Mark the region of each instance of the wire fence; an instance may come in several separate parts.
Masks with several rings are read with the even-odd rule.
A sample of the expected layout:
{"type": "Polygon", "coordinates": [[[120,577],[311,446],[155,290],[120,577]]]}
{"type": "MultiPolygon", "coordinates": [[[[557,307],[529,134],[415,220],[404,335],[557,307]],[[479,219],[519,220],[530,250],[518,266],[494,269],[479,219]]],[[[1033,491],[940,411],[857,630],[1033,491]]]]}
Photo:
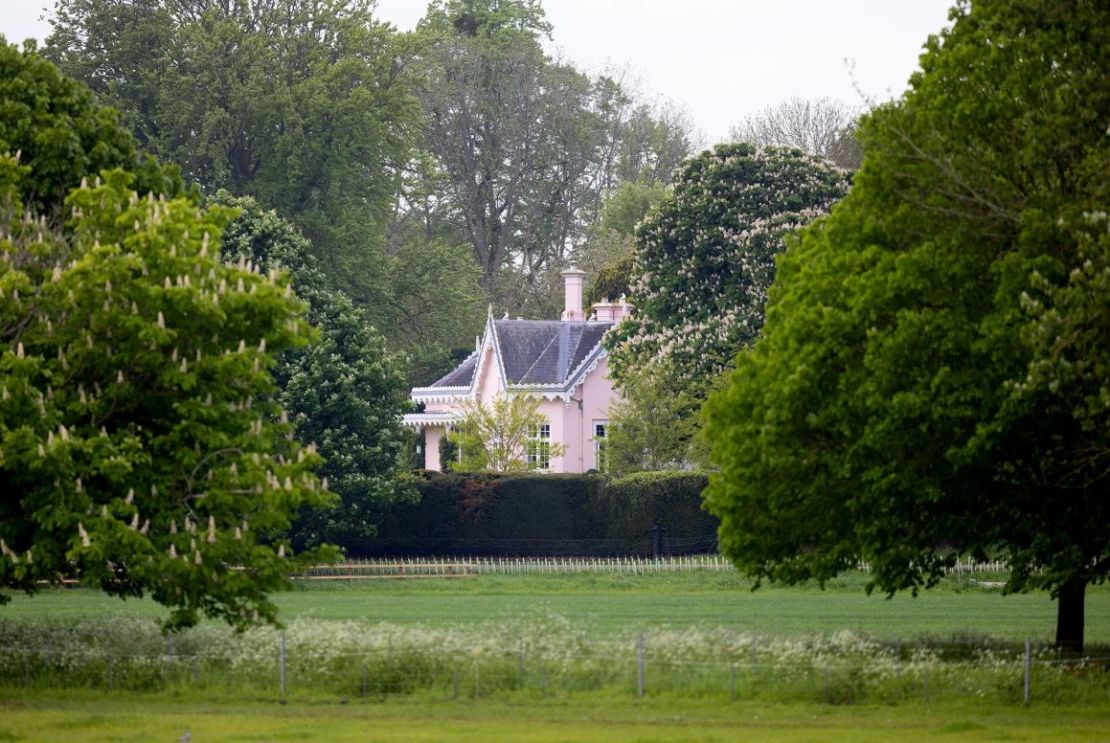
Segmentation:
{"type": "Polygon", "coordinates": [[[1038,701],[1103,704],[1110,695],[1110,655],[1078,658],[1055,656],[1050,649],[1027,640],[1023,647],[968,648],[963,646],[897,642],[851,648],[809,645],[808,652],[756,637],[738,654],[736,647],[687,649],[643,634],[614,643],[552,648],[522,636],[515,642],[473,648],[381,643],[374,647],[342,648],[309,645],[282,632],[272,634],[265,643],[244,640],[244,647],[229,645],[176,647],[172,635],[156,653],[148,647],[129,651],[91,647],[6,647],[0,650],[0,685],[33,688],[99,688],[108,692],[204,689],[277,697],[336,695],[343,698],[379,698],[420,693],[446,699],[473,699],[506,692],[548,696],[603,690],[642,697],[665,694],[734,700],[755,699],[843,704],[860,702],[929,704],[945,700],[989,699],[997,702],[1028,705],[1038,701]]]}

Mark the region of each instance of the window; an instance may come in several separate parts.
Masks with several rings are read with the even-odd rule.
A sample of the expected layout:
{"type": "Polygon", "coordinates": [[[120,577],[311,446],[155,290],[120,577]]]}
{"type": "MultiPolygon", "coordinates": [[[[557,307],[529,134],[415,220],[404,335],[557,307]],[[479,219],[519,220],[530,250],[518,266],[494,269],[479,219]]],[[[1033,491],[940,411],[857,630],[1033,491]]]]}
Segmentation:
{"type": "Polygon", "coordinates": [[[606,449],[608,420],[593,421],[593,435],[595,458],[595,468],[599,471],[604,472],[608,472],[608,465],[606,449]]]}
{"type": "Polygon", "coordinates": [[[551,446],[551,429],[550,424],[544,423],[530,427],[529,438],[525,459],[529,469],[550,470],[551,446]]]}

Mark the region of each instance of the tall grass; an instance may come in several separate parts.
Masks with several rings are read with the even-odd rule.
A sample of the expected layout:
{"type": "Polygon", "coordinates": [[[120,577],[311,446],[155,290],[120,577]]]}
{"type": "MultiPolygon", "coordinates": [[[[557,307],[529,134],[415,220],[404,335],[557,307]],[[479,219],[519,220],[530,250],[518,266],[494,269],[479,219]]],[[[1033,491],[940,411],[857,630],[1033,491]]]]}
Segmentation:
{"type": "MultiPolygon", "coordinates": [[[[176,635],[164,636],[155,620],[135,618],[60,624],[0,623],[0,684],[11,687],[48,688],[109,688],[114,691],[219,690],[231,696],[279,695],[280,651],[284,632],[286,695],[336,695],[341,697],[415,695],[449,698],[483,697],[509,691],[548,696],[592,691],[634,696],[637,692],[637,635],[601,635],[552,613],[513,620],[454,628],[336,621],[295,620],[283,631],[265,627],[238,634],[218,625],[204,625],[176,635]]],[[[976,637],[889,642],[851,631],[798,637],[773,637],[719,628],[689,628],[644,632],[644,693],[727,699],[823,702],[828,704],[930,702],[946,699],[986,699],[1016,705],[1023,699],[1024,654],[1017,644],[976,637]]],[[[1032,680],[1033,699],[1039,702],[1104,703],[1110,696],[1110,665],[1106,658],[1066,659],[1044,646],[1035,649],[1032,680]]]]}

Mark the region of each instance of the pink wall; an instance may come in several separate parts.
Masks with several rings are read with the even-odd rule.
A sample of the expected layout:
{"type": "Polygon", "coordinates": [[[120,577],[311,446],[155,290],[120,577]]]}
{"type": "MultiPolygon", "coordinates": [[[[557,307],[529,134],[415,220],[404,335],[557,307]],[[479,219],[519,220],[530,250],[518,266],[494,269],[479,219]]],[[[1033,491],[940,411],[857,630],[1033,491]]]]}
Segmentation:
{"type": "MultiPolygon", "coordinates": [[[[597,366],[574,391],[570,400],[541,400],[539,411],[550,423],[552,442],[562,442],[566,447],[563,455],[552,458],[549,471],[579,473],[597,467],[594,439],[594,422],[608,420],[610,404],[619,398],[608,377],[608,360],[602,359],[597,366]]],[[[478,398],[487,405],[503,391],[499,369],[491,348],[486,353],[478,388],[478,398]]],[[[446,430],[441,427],[430,427],[425,430],[425,468],[440,470],[439,443],[446,430]]],[[[456,409],[458,404],[438,402],[426,404],[426,412],[443,412],[456,409]]]]}
{"type": "Polygon", "coordinates": [[[584,383],[575,389],[569,403],[559,400],[541,402],[540,411],[552,422],[552,438],[565,444],[566,448],[562,456],[552,459],[551,471],[580,473],[597,467],[594,439],[594,421],[608,421],[610,404],[619,397],[614,391],[608,376],[607,360],[603,359],[587,377],[584,383]]]}

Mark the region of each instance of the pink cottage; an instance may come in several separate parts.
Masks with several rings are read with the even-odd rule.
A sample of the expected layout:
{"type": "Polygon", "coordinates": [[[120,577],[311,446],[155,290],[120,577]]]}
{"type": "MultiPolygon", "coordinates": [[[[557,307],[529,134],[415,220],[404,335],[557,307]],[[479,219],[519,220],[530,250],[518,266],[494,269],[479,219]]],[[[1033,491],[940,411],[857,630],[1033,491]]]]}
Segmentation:
{"type": "Polygon", "coordinates": [[[587,320],[582,311],[583,272],[573,267],[563,272],[565,280],[565,308],[559,321],[493,319],[491,312],[475,351],[454,370],[427,387],[413,388],[412,401],[423,405],[423,412],[404,416],[405,425],[425,430],[425,468],[440,471],[440,442],[449,426],[461,419],[461,405],[468,400],[479,400],[486,405],[499,395],[530,395],[541,399],[539,411],[547,420],[536,433],[537,439],[560,443],[565,447],[561,456],[544,457],[535,463],[538,470],[577,473],[598,468],[598,453],[605,437],[610,405],[618,397],[608,377],[607,353],[600,343],[605,332],[631,311],[624,298],[614,304],[607,301],[593,305],[594,315],[587,320]]]}

